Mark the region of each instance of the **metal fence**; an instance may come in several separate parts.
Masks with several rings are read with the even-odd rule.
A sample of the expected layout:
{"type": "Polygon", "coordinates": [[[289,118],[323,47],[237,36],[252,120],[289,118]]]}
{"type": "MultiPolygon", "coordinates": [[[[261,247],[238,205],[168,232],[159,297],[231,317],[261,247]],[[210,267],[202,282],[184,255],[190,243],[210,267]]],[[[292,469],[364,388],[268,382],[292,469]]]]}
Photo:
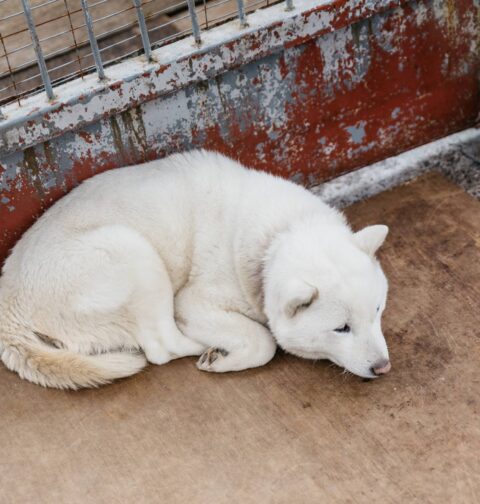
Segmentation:
{"type": "MultiPolygon", "coordinates": [[[[202,31],[212,26],[238,17],[240,28],[248,25],[248,14],[257,9],[277,2],[270,0],[182,0],[85,0],[0,0],[0,106],[16,100],[20,105],[24,97],[43,90],[50,100],[54,98],[56,84],[96,71],[100,80],[105,78],[104,67],[125,58],[143,53],[148,60],[154,58],[151,50],[191,34],[196,44],[202,45],[202,31]]],[[[292,0],[285,0],[287,10],[293,9],[292,0]]]]}

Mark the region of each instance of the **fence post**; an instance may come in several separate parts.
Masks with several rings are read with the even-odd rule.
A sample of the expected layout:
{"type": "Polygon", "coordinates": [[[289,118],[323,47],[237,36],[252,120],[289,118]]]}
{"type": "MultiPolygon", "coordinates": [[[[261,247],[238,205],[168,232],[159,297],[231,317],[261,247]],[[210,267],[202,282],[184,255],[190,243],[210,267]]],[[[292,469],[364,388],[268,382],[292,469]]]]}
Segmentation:
{"type": "Polygon", "coordinates": [[[244,0],[237,0],[238,17],[239,17],[241,28],[246,27],[248,24],[246,18],[244,6],[244,0]]]}
{"type": "Polygon", "coordinates": [[[102,61],[100,52],[96,38],[94,32],[92,19],[89,10],[87,0],[81,0],[81,6],[83,11],[88,34],[89,40],[93,55],[98,76],[100,80],[105,79],[105,75],[102,61]]]}
{"type": "Polygon", "coordinates": [[[191,19],[193,34],[196,44],[199,45],[201,44],[200,30],[200,26],[199,26],[197,14],[195,8],[195,0],[187,0],[190,17],[191,19]]]}
{"type": "Polygon", "coordinates": [[[43,53],[40,44],[37,33],[29,2],[29,0],[22,0],[23,9],[32,41],[38,64],[45,91],[49,99],[54,99],[54,94],[43,53]]]}
{"type": "Polygon", "coordinates": [[[137,15],[143,45],[144,49],[145,55],[148,61],[152,61],[152,57],[151,44],[149,38],[148,32],[143,11],[141,4],[141,0],[133,0],[135,7],[137,15]]]}

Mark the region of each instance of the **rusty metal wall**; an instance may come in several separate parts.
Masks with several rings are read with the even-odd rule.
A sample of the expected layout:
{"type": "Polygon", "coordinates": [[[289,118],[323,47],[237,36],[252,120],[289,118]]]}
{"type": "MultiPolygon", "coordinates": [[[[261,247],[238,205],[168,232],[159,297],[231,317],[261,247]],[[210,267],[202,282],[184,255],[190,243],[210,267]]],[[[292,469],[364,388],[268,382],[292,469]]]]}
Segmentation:
{"type": "MultiPolygon", "coordinates": [[[[165,156],[172,152],[199,147],[219,150],[253,167],[276,173],[308,186],[472,125],[479,111],[480,31],[480,2],[476,0],[419,0],[398,3],[396,7],[358,18],[345,12],[342,24],[312,37],[299,37],[283,44],[279,49],[238,65],[202,79],[165,94],[148,96],[131,107],[77,128],[67,128],[53,137],[27,147],[5,150],[0,159],[0,256],[4,256],[17,238],[44,209],[82,180],[104,170],[165,156]]],[[[263,44],[250,33],[242,43],[263,44]]],[[[346,2],[339,0],[328,4],[338,7],[346,2]]],[[[193,56],[187,63],[193,68],[196,60],[193,56]]]]}

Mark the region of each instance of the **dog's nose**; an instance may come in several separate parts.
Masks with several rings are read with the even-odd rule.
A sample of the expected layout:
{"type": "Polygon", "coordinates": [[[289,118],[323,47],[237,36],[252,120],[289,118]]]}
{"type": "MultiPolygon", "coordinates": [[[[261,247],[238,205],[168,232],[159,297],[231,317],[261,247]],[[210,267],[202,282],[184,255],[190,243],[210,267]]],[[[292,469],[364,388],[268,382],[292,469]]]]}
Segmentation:
{"type": "Polygon", "coordinates": [[[389,360],[384,360],[377,362],[371,369],[372,373],[378,376],[386,374],[390,371],[391,367],[391,364],[389,360]]]}

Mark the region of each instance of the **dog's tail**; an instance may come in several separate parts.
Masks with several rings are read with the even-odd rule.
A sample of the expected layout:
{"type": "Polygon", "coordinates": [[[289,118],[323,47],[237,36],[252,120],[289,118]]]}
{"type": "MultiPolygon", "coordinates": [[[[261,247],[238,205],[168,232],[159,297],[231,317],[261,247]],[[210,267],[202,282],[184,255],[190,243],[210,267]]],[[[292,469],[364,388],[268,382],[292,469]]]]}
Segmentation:
{"type": "Polygon", "coordinates": [[[135,374],[145,367],[146,360],[143,354],[126,351],[119,351],[91,355],[76,353],[64,348],[57,348],[41,340],[33,333],[22,336],[17,335],[13,338],[4,339],[0,338],[0,351],[1,359],[7,368],[16,372],[24,379],[43,386],[64,389],[75,389],[100,386],[116,379],[125,377],[135,374]]]}

